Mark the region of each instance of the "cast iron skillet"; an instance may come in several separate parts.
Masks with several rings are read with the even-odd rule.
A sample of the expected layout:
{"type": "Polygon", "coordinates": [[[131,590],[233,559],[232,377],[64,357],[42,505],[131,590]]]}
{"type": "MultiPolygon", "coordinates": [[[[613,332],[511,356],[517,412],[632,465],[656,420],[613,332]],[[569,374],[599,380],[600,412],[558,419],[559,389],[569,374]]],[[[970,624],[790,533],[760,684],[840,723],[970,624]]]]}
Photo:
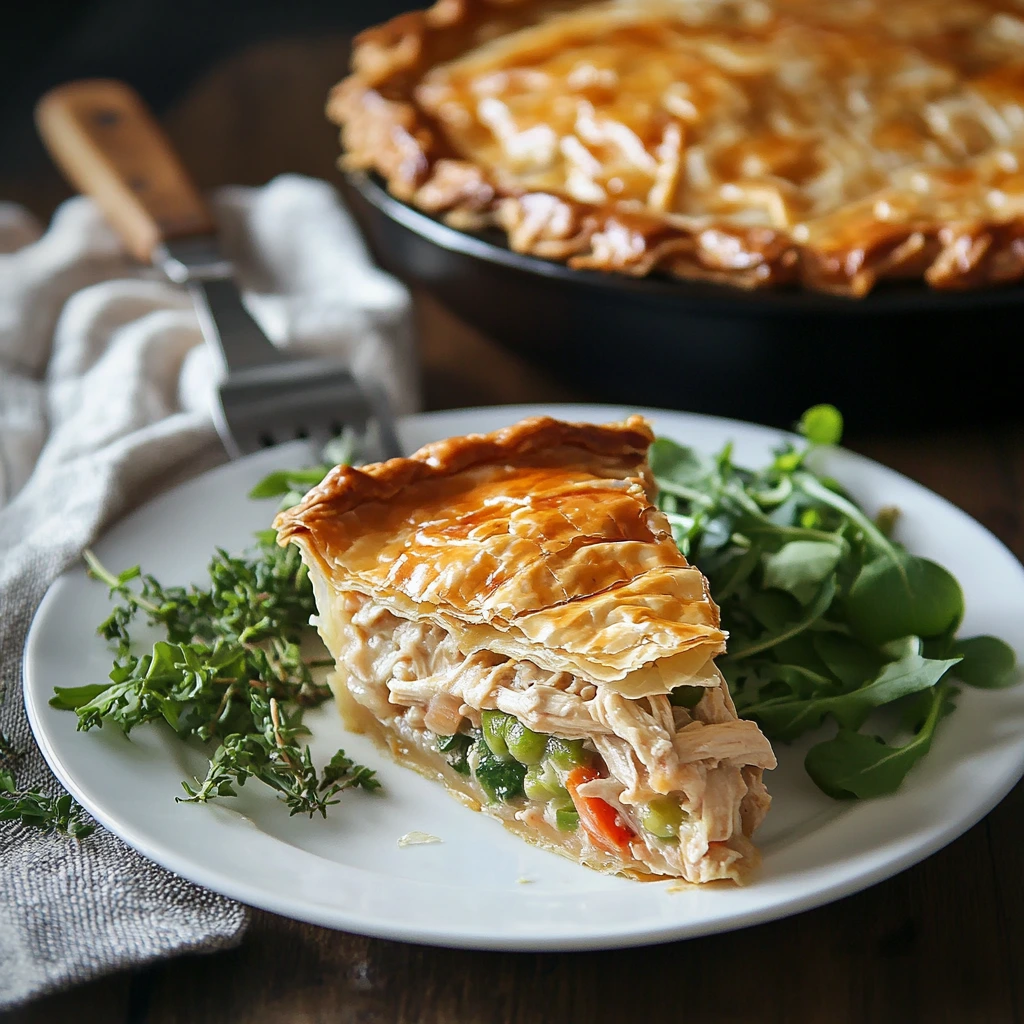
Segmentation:
{"type": "Polygon", "coordinates": [[[581,271],[509,250],[500,232],[460,232],[393,198],[374,178],[355,172],[346,176],[346,195],[380,263],[401,278],[424,286],[466,322],[552,372],[583,396],[606,401],[683,409],[789,426],[808,405],[827,400],[839,405],[852,429],[869,431],[895,425],[947,424],[1006,418],[1017,402],[1015,359],[1024,304],[1024,286],[951,293],[934,292],[919,284],[892,284],[858,301],[792,289],[750,292],[716,285],[581,271]]]}

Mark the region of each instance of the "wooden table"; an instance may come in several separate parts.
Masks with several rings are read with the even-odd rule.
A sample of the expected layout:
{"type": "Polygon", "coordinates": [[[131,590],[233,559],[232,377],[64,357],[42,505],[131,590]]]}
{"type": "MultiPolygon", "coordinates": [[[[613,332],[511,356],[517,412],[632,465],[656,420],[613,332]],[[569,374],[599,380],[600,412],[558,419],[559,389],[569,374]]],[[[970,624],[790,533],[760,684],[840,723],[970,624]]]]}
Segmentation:
{"type": "MultiPolygon", "coordinates": [[[[173,1024],[275,1024],[279,1022],[535,1022],[610,1024],[629,1022],[901,1022],[905,1024],[1024,1021],[1024,786],[1019,786],[982,823],[925,862],[860,894],[789,919],[709,938],[626,951],[536,955],[449,951],[347,935],[255,911],[250,930],[237,950],[169,961],[49,997],[9,1016],[16,1024],[173,1024]]],[[[284,154],[287,165],[329,178],[334,143],[318,121],[294,117],[321,94],[340,66],[343,41],[327,39],[254,50],[199,84],[168,122],[203,184],[263,180],[280,168],[268,154],[284,154]],[[257,127],[236,117],[241,95],[249,107],[254,87],[277,118],[268,114],[257,127]]],[[[852,447],[912,477],[960,506],[994,532],[1020,557],[1024,554],[1024,429],[1017,427],[854,438],[852,447]]],[[[575,397],[453,319],[426,296],[417,297],[428,404],[435,408],[503,402],[566,400],[575,397]]],[[[46,212],[62,187],[46,175],[22,182],[0,182],[0,192],[46,212]]]]}

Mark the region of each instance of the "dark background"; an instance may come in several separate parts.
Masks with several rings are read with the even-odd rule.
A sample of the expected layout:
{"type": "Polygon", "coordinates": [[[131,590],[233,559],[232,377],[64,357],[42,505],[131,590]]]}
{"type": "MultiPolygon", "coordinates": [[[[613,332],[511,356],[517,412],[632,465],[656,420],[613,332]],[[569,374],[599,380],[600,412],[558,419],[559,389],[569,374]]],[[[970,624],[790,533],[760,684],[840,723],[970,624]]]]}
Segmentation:
{"type": "MultiPolygon", "coordinates": [[[[321,117],[326,90],[345,73],[350,37],[358,30],[416,5],[402,0],[66,0],[23,0],[4,6],[4,28],[0,35],[0,198],[22,202],[44,219],[68,192],[48,160],[36,136],[32,118],[33,105],[48,88],[79,77],[120,77],[135,87],[163,120],[201,185],[262,183],[277,173],[290,170],[330,177],[337,151],[335,130],[321,117]],[[201,155],[202,142],[176,137],[179,108],[215,103],[210,87],[224,65],[242,66],[246,87],[236,102],[252,105],[251,131],[268,135],[258,162],[216,167],[201,155]],[[276,69],[252,58],[271,44],[285,55],[290,42],[301,56],[298,67],[289,68],[286,57],[276,69]],[[261,98],[269,92],[279,97],[294,94],[293,116],[265,116],[261,98]],[[261,66],[246,78],[243,67],[249,62],[261,66]]],[[[251,151],[247,138],[239,138],[238,152],[251,151]]],[[[211,132],[217,130],[217,110],[210,109],[211,132]]]]}

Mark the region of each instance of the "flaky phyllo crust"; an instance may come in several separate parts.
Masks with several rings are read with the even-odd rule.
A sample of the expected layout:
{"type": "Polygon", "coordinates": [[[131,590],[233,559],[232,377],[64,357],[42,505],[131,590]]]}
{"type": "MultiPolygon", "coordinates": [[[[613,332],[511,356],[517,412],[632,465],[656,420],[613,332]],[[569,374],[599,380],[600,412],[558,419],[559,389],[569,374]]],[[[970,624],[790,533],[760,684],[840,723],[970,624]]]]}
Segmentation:
{"type": "Polygon", "coordinates": [[[646,454],[653,437],[645,419],[603,426],[533,418],[491,434],[450,438],[403,458],[361,468],[337,467],[297,505],[276,519],[279,542],[299,545],[316,592],[319,631],[337,663],[333,686],[348,717],[387,745],[399,760],[436,777],[528,839],[601,869],[643,876],[678,876],[694,881],[743,879],[757,860],[750,838],[769,806],[761,771],[776,765],[772,751],[755,724],[739,720],[713,658],[724,651],[726,638],[704,576],[679,553],[664,515],[655,507],[646,454]],[[571,775],[572,763],[527,758],[534,774],[545,770],[552,800],[536,799],[536,789],[497,799],[471,768],[453,769],[445,737],[480,738],[481,725],[496,717],[528,729],[534,743],[569,741],[584,766],[571,775]],[[574,828],[566,785],[582,820],[574,828]]]}
{"type": "Polygon", "coordinates": [[[356,38],[351,74],[331,93],[327,114],[342,127],[343,166],[378,171],[395,195],[460,227],[499,226],[514,249],[577,266],[642,276],[653,271],[753,288],[796,282],[813,289],[862,297],[881,279],[922,279],[937,289],[971,288],[1021,279],[1024,269],[1024,11],[999,0],[545,0],[441,0],[428,10],[403,15],[356,38]]]}

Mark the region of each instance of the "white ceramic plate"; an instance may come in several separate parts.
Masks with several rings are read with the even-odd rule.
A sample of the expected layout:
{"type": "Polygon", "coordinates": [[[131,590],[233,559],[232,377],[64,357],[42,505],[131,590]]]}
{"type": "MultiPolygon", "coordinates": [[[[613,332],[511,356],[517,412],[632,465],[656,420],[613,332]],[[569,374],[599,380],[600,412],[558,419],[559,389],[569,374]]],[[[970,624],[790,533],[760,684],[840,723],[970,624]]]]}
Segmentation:
{"type": "MultiPolygon", "coordinates": [[[[1024,771],[1024,687],[995,692],[963,690],[957,712],[941,726],[932,751],[894,797],[856,804],[835,803],[818,792],[802,771],[804,745],[778,749],[780,767],[767,779],[775,802],[758,839],[765,858],[760,876],[748,887],[673,890],[670,883],[643,884],[598,874],[521,842],[492,820],[462,807],[438,785],[390,762],[364,738],[345,733],[331,705],[311,715],[314,755],[325,760],[338,746],[379,770],[383,794],[349,793],[326,821],[292,817],[265,787],[250,783],[238,799],[205,806],[175,804],[182,778],[204,771],[202,758],[154,724],[137,730],[130,741],[111,728],[87,734],[75,733],[76,717],[47,706],[53,687],[104,680],[111,664],[106,646],[93,632],[109,609],[104,590],[78,567],[55,582],[39,609],[25,648],[26,697],[29,716],[42,751],[60,780],[95,817],[144,855],[188,879],[251,905],[314,923],[389,938],[451,946],[540,950],[626,946],[717,932],[785,916],[856,892],[922,859],[963,833],[1003,797],[1024,771]],[[441,844],[399,848],[396,840],[413,829],[440,836],[441,844]]],[[[261,453],[215,470],[155,500],[116,526],[95,548],[108,567],[120,569],[140,562],[165,583],[199,581],[215,545],[238,552],[272,515],[271,503],[248,501],[248,489],[271,469],[302,464],[305,452],[295,446],[261,453]]],[[[963,583],[968,609],[963,631],[998,634],[1024,652],[1024,569],[998,541],[963,512],[904,477],[851,453],[836,451],[827,468],[872,510],[885,503],[902,507],[901,537],[913,550],[946,564],[963,583]]],[[[571,406],[545,409],[513,407],[440,413],[408,418],[400,430],[406,449],[453,434],[490,430],[537,412],[599,422],[619,418],[633,409],[571,406]]],[[[711,452],[733,438],[739,463],[758,464],[781,437],[777,431],[725,420],[652,410],[657,431],[711,452]]]]}

